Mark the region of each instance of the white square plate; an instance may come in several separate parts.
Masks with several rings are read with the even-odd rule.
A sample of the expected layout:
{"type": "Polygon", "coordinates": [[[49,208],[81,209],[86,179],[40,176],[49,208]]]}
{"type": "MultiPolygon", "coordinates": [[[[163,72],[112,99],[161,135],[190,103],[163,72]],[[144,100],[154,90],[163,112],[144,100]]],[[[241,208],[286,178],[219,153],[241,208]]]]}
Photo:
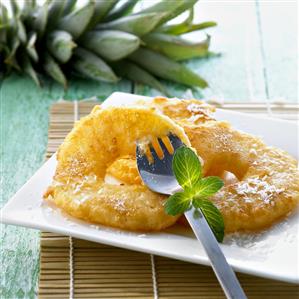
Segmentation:
{"type": "MultiPolygon", "coordinates": [[[[122,231],[101,226],[96,226],[67,216],[43,203],[42,194],[51,182],[56,166],[56,158],[54,154],[33,176],[7,203],[1,211],[3,223],[28,227],[68,235],[79,238],[125,248],[154,254],[195,263],[208,265],[209,261],[201,245],[195,238],[192,232],[180,227],[173,227],[162,232],[143,234],[122,231]]],[[[259,234],[242,234],[226,237],[224,242],[221,246],[229,262],[236,271],[299,284],[298,243],[299,221],[297,214],[276,225],[271,229],[259,234]]],[[[236,128],[262,137],[267,144],[279,147],[287,151],[298,159],[297,142],[297,136],[298,128],[296,124],[291,122],[268,118],[263,118],[252,115],[218,109],[216,113],[216,119],[228,120],[236,128]]],[[[104,106],[115,105],[126,105],[144,97],[122,93],[114,93],[105,101],[104,106]]]]}

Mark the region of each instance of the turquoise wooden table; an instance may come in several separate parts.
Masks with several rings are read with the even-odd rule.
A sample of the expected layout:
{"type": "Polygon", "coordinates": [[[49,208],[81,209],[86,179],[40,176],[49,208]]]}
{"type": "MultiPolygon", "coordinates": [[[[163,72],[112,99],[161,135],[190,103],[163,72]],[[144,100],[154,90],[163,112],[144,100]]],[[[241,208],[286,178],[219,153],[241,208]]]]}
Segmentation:
{"type": "MultiPolygon", "coordinates": [[[[296,25],[297,19],[297,1],[221,1],[199,2],[197,12],[202,18],[216,20],[219,26],[210,31],[213,37],[212,49],[221,52],[221,56],[206,60],[194,60],[186,63],[204,76],[210,84],[210,89],[194,92],[194,96],[217,99],[218,101],[253,102],[297,102],[297,44],[298,34],[296,25]]],[[[114,91],[132,92],[137,94],[154,95],[158,93],[150,88],[124,80],[116,85],[103,84],[76,79],[72,80],[69,89],[65,91],[53,82],[46,81],[43,88],[37,88],[29,78],[12,75],[0,82],[1,109],[1,207],[43,163],[47,141],[48,114],[50,105],[61,98],[71,100],[95,96],[101,101],[114,91]]],[[[36,294],[39,269],[39,231],[17,227],[1,225],[1,298],[34,298],[36,294]]],[[[167,83],[168,88],[178,97],[190,94],[190,90],[178,85],[167,83]]]]}

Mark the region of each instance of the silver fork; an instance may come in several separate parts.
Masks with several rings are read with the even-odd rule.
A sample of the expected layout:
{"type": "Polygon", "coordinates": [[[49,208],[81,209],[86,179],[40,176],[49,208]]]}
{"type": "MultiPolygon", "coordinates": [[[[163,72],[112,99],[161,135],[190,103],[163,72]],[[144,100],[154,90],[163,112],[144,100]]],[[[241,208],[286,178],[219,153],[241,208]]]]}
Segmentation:
{"type": "MultiPolygon", "coordinates": [[[[221,286],[227,298],[242,299],[247,298],[234,272],[228,263],[220,247],[203,214],[200,209],[196,210],[193,208],[185,212],[185,216],[193,230],[194,234],[203,246],[210,260],[212,267],[221,286]]],[[[178,184],[172,170],[173,151],[170,151],[161,139],[158,139],[160,147],[160,155],[155,150],[151,143],[149,146],[151,158],[149,162],[149,156],[145,154],[144,149],[137,141],[136,152],[137,164],[140,175],[144,183],[153,191],[164,194],[170,195],[182,189],[178,184]]],[[[174,151],[178,148],[184,145],[178,137],[171,134],[168,137],[174,151]]]]}

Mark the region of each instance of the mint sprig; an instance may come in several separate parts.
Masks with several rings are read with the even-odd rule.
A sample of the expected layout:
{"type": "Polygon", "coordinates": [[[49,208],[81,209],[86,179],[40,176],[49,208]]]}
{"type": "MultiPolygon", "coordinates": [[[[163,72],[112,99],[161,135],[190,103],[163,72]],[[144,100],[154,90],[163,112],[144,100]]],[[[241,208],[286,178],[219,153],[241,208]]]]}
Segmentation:
{"type": "Polygon", "coordinates": [[[184,190],[171,195],[166,202],[165,207],[166,214],[175,215],[181,214],[193,207],[196,209],[200,209],[207,221],[216,238],[220,242],[222,242],[224,237],[224,223],[222,215],[218,209],[209,199],[209,197],[218,192],[224,185],[223,181],[217,176],[202,177],[202,167],[200,161],[194,151],[184,145],[175,151],[172,166],[174,174],[179,184],[184,190]]]}

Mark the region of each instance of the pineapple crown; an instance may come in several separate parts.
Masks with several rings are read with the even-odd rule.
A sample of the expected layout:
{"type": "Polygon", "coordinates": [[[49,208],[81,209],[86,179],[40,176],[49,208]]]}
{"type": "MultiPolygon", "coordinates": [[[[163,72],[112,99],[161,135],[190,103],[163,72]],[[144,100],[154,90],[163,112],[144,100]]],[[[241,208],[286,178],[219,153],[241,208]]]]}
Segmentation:
{"type": "Polygon", "coordinates": [[[207,87],[207,82],[197,74],[179,62],[186,59],[209,56],[210,35],[200,42],[191,42],[182,37],[182,34],[215,26],[216,22],[193,23],[193,8],[198,0],[161,1],[151,6],[136,12],[134,8],[139,0],[90,0],[82,7],[77,7],[76,0],[46,0],[42,5],[38,5],[35,0],[26,0],[22,8],[18,5],[17,0],[10,0],[12,14],[10,15],[6,6],[0,3],[0,73],[4,74],[13,70],[26,73],[40,86],[40,74],[44,74],[52,78],[67,88],[67,76],[71,73],[98,81],[117,82],[121,76],[137,82],[149,85],[167,95],[167,91],[157,78],[170,80],[190,86],[207,87]],[[188,17],[180,23],[171,25],[167,23],[186,11],[189,11],[188,17]]]}

